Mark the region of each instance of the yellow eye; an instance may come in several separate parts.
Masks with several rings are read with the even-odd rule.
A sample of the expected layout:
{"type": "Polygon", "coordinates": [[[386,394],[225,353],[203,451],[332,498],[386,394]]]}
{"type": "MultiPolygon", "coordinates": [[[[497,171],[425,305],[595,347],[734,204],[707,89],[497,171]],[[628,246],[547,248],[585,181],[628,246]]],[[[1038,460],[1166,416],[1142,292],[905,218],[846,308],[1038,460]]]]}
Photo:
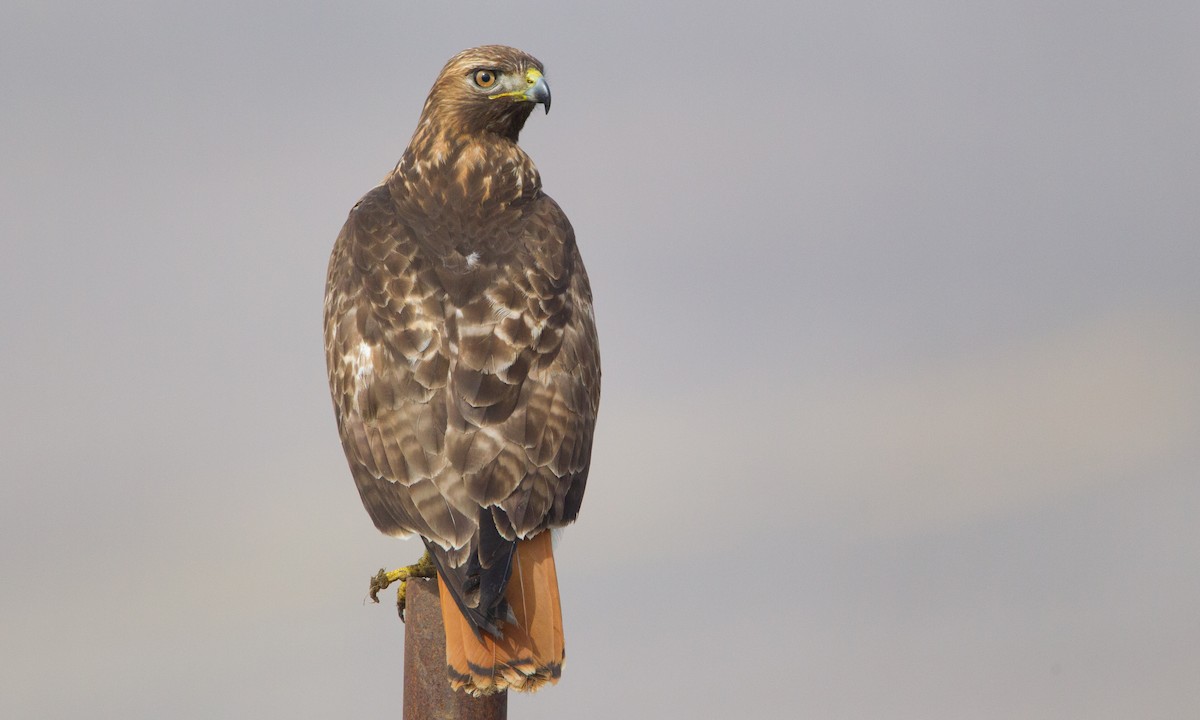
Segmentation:
{"type": "Polygon", "coordinates": [[[473,78],[476,85],[481,88],[490,88],[496,83],[496,74],[494,71],[485,69],[476,71],[473,78]]]}

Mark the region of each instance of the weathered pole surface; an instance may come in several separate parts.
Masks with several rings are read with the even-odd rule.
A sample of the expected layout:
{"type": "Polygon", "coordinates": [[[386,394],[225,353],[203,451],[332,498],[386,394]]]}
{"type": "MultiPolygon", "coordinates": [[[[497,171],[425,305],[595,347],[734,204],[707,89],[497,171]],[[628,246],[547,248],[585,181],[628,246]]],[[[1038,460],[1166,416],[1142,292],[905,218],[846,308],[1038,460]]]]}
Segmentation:
{"type": "Polygon", "coordinates": [[[446,672],[445,633],[440,608],[437,581],[432,579],[411,578],[406,591],[403,712],[403,720],[505,720],[507,716],[507,693],[500,693],[482,698],[476,698],[450,688],[446,672]]]}

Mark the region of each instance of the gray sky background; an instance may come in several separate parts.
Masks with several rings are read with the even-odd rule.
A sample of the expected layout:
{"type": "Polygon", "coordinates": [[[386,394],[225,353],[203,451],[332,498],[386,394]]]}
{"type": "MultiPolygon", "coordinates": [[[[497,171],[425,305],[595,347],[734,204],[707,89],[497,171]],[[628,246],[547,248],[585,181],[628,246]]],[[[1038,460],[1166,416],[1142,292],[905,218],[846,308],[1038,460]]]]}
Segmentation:
{"type": "Polygon", "coordinates": [[[0,303],[0,558],[0,716],[15,718],[309,718],[394,716],[399,712],[403,629],[389,607],[362,604],[373,571],[416,559],[418,544],[378,536],[361,507],[338,443],[324,373],[320,320],[326,257],[349,208],[400,158],[435,73],[458,49],[494,41],[520,46],[546,62],[555,111],[531,118],[522,141],[573,222],[593,281],[604,357],[604,397],[587,502],[558,552],[570,659],[557,688],[511,701],[512,717],[1183,718],[1200,708],[1200,4],[1181,2],[916,2],[904,3],[511,3],[6,3],[0,14],[0,303]]]}

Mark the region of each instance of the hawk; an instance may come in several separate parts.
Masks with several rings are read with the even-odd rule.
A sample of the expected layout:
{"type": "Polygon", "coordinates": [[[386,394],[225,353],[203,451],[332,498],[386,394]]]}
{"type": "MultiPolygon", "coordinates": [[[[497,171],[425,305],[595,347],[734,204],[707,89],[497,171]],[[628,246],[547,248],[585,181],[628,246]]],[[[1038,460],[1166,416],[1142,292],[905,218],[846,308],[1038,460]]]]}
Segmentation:
{"type": "Polygon", "coordinates": [[[505,689],[532,690],[559,678],[564,657],[561,612],[550,530],[573,522],[579,511],[587,479],[600,391],[600,366],[590,287],[570,223],[558,204],[544,193],[536,166],[518,144],[519,133],[537,103],[549,111],[551,96],[540,61],[512,47],[486,46],[463,51],[445,65],[428,96],[410,144],[393,171],[354,206],[335,243],[329,263],[324,310],[325,348],[330,387],[341,441],[364,506],[379,530],[394,537],[420,535],[436,570],[446,628],[448,674],[452,686],[480,696],[505,689]]]}

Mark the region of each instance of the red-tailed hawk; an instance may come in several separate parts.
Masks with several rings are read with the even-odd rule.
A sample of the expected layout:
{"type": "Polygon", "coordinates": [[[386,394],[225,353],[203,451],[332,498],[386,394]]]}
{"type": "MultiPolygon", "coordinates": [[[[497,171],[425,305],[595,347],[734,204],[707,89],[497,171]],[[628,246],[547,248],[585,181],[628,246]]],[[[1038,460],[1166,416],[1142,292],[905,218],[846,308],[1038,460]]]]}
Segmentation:
{"type": "Polygon", "coordinates": [[[535,104],[551,105],[541,62],[513,47],[487,46],[461,52],[446,64],[429,95],[409,146],[392,173],[354,206],[335,244],[329,264],[324,319],[326,359],[339,432],[362,501],[379,530],[398,537],[420,534],[437,569],[446,629],[450,683],[478,695],[505,689],[531,690],[558,679],[564,655],[558,589],[549,531],[576,519],[587,478],[600,391],[600,367],[590,288],[571,226],[560,207],[543,192],[538,170],[516,141],[535,104]]]}

